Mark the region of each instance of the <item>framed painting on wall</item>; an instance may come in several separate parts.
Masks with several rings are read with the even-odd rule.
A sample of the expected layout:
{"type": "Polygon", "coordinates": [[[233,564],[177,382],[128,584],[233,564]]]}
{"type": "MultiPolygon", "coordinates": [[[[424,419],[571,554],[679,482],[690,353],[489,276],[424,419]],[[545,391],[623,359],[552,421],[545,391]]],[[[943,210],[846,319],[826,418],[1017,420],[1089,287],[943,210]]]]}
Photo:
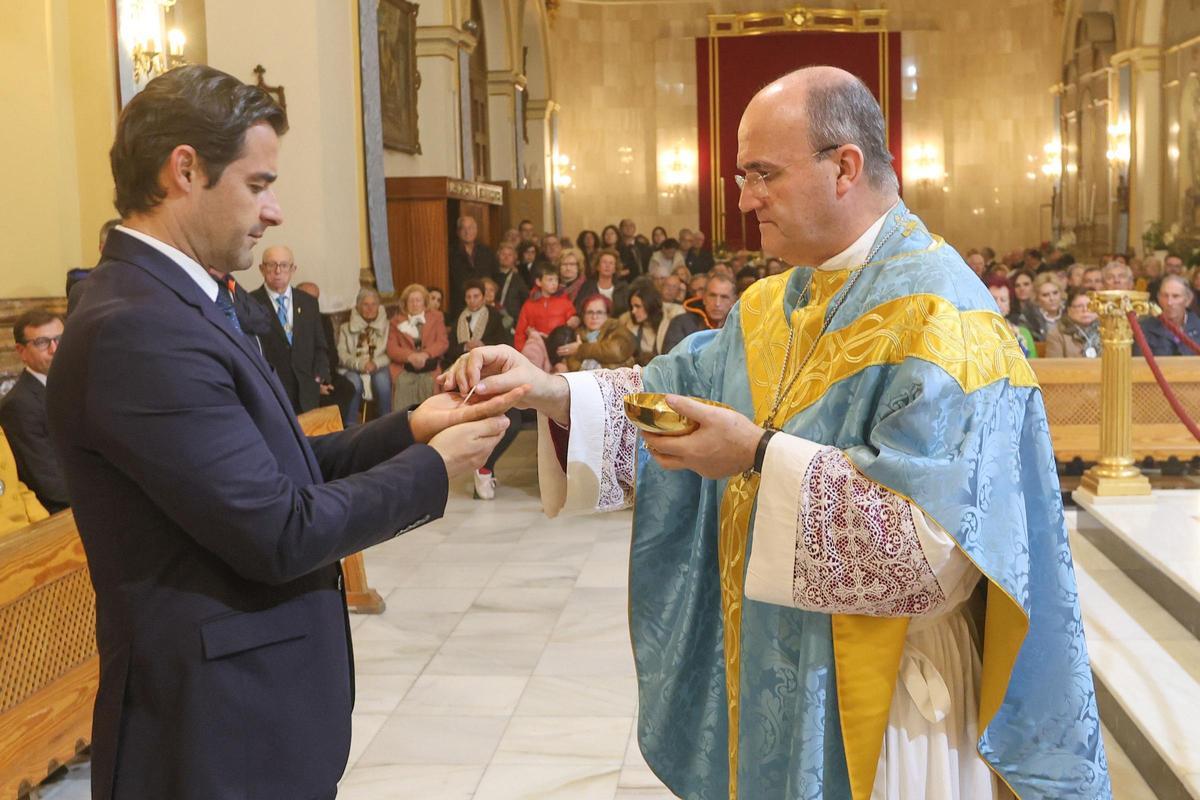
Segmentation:
{"type": "Polygon", "coordinates": [[[417,102],[420,79],[416,66],[416,34],[418,5],[404,0],[380,0],[378,8],[378,31],[382,129],[384,147],[411,154],[420,154],[417,102]]]}

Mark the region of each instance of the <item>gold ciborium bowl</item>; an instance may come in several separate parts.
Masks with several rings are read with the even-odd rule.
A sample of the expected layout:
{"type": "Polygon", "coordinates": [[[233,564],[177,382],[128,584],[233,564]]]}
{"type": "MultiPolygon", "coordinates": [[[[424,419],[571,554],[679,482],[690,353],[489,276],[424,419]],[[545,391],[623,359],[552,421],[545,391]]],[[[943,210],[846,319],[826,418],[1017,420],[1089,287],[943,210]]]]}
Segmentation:
{"type": "MultiPolygon", "coordinates": [[[[698,428],[698,423],[682,415],[670,408],[666,402],[666,395],[659,393],[636,393],[625,396],[624,405],[626,415],[634,425],[646,432],[668,436],[680,436],[689,434],[698,428]]],[[[732,410],[730,406],[719,402],[691,396],[691,399],[708,405],[732,410]]]]}

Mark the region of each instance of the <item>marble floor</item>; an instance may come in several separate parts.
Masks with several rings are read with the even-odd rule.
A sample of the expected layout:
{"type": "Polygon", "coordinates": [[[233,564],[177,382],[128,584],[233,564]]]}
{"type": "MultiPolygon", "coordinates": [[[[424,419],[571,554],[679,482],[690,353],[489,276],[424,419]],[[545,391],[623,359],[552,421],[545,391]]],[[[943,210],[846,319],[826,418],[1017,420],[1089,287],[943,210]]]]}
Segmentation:
{"type": "MultiPolygon", "coordinates": [[[[617,800],[673,797],[646,767],[635,741],[636,686],[627,629],[626,602],[630,513],[547,521],[541,513],[537,492],[533,434],[525,431],[499,464],[500,485],[495,503],[473,501],[466,486],[456,487],[444,519],[367,552],[368,581],[387,598],[387,610],[380,616],[353,616],[357,695],[350,762],[340,786],[339,800],[553,800],[617,800]]],[[[89,770],[83,762],[40,789],[39,800],[86,800],[89,770]]],[[[1137,800],[1154,797],[1117,748],[1109,747],[1118,799],[1137,800]]]]}

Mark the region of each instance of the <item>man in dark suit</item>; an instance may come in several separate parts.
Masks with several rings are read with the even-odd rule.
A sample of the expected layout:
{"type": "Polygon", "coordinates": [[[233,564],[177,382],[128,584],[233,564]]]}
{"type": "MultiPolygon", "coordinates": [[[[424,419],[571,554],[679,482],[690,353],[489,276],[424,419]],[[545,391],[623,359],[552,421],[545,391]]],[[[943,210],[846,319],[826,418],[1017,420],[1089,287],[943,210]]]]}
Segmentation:
{"type": "Polygon", "coordinates": [[[65,482],[48,432],[45,382],[63,332],[63,322],[58,316],[47,311],[35,309],[23,313],[15,322],[13,331],[16,350],[25,367],[15,385],[0,403],[0,422],[14,455],[19,477],[35,494],[50,514],[67,508],[70,504],[65,482]]]}
{"type": "Polygon", "coordinates": [[[321,323],[318,301],[306,293],[294,291],[290,284],[296,265],[292,251],[284,246],[274,246],[264,250],[260,267],[264,284],[249,294],[269,312],[272,322],[269,333],[261,338],[264,355],[279,377],[297,414],[318,408],[323,387],[330,386],[329,355],[321,323]]]}
{"type": "MultiPolygon", "coordinates": [[[[347,411],[358,393],[351,381],[338,371],[338,356],[336,336],[331,318],[324,314],[319,314],[321,321],[321,327],[328,357],[327,373],[330,377],[330,385],[321,385],[320,407],[336,405],[343,419],[346,423],[345,427],[350,427],[347,411]]],[[[309,281],[300,283],[295,286],[296,290],[307,294],[319,302],[320,290],[316,283],[309,281]]],[[[352,422],[357,423],[356,417],[352,422]]]]}
{"type": "Polygon", "coordinates": [[[619,230],[621,237],[619,248],[619,252],[622,263],[618,275],[626,281],[631,281],[646,273],[652,253],[652,249],[649,244],[638,241],[635,221],[627,218],[620,221],[619,230]]]}
{"type": "Polygon", "coordinates": [[[450,293],[447,298],[450,312],[445,316],[447,320],[456,319],[458,314],[463,308],[462,298],[468,281],[490,278],[496,279],[499,271],[499,265],[495,253],[485,244],[478,241],[478,222],[471,216],[461,216],[456,223],[457,239],[450,256],[450,293]]]}
{"type": "Polygon", "coordinates": [[[705,234],[698,229],[692,233],[692,246],[685,252],[685,262],[689,270],[693,275],[702,274],[707,274],[714,266],[712,251],[705,248],[705,234]]]}
{"type": "Polygon", "coordinates": [[[227,288],[213,280],[205,268],[225,275],[251,266],[253,245],[283,217],[272,188],[285,116],[265,92],[209,67],[191,64],[153,79],[122,111],[111,156],[121,226],[114,231],[64,336],[47,382],[50,431],[67,480],[95,591],[100,674],[93,725],[92,798],[109,799],[333,798],[348,757],[353,686],[350,639],[339,559],[442,515],[449,479],[481,466],[508,423],[500,415],[514,400],[461,407],[457,395],[438,395],[419,407],[342,433],[306,439],[281,384],[242,327],[227,288]]]}

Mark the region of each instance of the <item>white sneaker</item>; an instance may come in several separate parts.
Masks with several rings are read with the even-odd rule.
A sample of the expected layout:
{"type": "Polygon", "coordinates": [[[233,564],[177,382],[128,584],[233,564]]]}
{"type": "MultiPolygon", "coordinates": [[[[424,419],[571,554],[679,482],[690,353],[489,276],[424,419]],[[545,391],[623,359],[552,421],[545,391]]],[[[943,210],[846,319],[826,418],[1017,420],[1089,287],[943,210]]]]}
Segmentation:
{"type": "Polygon", "coordinates": [[[493,472],[485,468],[474,472],[474,499],[493,500],[495,496],[495,490],[496,480],[493,472]]]}

